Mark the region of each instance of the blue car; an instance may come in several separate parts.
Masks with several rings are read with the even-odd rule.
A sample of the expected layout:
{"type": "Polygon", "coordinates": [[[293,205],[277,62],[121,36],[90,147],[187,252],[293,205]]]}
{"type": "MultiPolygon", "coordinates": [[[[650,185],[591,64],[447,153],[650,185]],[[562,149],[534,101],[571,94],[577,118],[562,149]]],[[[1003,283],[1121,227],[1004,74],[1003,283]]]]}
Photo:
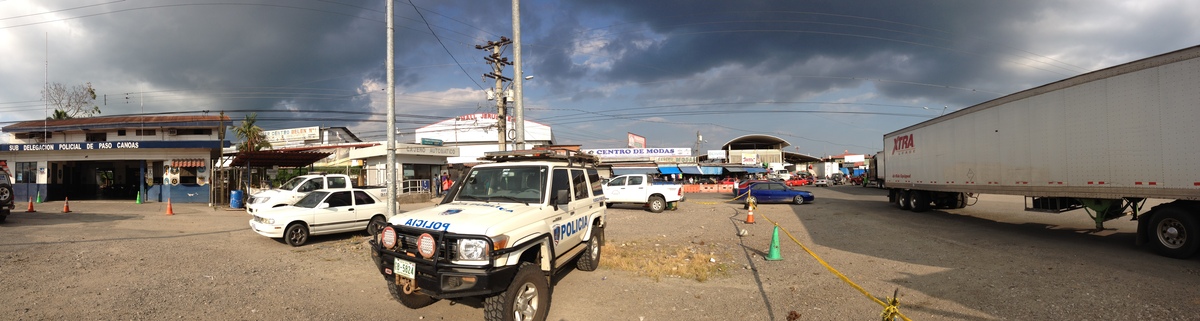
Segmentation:
{"type": "MultiPolygon", "coordinates": [[[[796,204],[811,203],[815,198],[811,192],[793,189],[780,182],[760,182],[750,185],[747,189],[750,193],[743,199],[745,206],[743,207],[749,209],[749,202],[752,200],[757,203],[792,203],[796,204]]],[[[746,192],[746,189],[740,192],[746,192]]]]}

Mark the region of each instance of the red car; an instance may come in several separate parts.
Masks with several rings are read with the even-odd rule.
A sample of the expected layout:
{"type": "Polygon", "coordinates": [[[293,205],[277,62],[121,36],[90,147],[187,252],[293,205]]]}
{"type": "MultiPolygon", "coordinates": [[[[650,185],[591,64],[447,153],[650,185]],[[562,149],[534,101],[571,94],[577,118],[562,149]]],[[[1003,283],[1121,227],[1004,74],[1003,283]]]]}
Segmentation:
{"type": "Polygon", "coordinates": [[[720,181],[719,184],[726,185],[732,185],[736,184],[738,180],[735,178],[727,177],[720,181]]]}
{"type": "Polygon", "coordinates": [[[794,187],[795,186],[804,186],[810,183],[809,179],[806,178],[794,177],[793,178],[786,181],[785,180],[785,185],[794,187]]]}

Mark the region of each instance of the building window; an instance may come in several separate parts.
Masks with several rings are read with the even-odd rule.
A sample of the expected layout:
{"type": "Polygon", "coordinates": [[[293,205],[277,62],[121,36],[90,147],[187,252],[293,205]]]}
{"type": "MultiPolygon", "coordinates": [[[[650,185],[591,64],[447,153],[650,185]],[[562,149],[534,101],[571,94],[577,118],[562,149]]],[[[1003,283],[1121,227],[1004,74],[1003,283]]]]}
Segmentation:
{"type": "Polygon", "coordinates": [[[126,136],[126,130],[122,129],[118,129],[120,130],[117,130],[117,136],[126,136]]]}
{"type": "Polygon", "coordinates": [[[156,131],[155,129],[143,130],[145,129],[140,129],[135,131],[135,135],[138,136],[154,136],[156,135],[156,131]]]}
{"type": "Polygon", "coordinates": [[[176,135],[212,135],[212,129],[207,129],[185,128],[176,129],[176,135]]]}
{"type": "Polygon", "coordinates": [[[107,133],[102,132],[100,133],[90,133],[86,134],[86,140],[84,141],[91,142],[100,142],[107,141],[107,133]]]}
{"type": "Polygon", "coordinates": [[[18,136],[19,138],[26,139],[41,139],[38,141],[43,141],[53,137],[53,132],[32,132],[22,135],[18,136]]]}
{"type": "Polygon", "coordinates": [[[37,171],[36,162],[16,162],[15,171],[15,183],[36,183],[36,175],[37,171]]]}

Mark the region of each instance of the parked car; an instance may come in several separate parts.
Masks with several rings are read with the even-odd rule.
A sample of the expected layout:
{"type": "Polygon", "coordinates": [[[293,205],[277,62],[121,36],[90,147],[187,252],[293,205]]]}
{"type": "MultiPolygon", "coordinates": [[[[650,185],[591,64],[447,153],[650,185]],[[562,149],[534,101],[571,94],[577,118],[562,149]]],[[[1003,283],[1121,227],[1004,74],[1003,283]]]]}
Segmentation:
{"type": "Polygon", "coordinates": [[[301,199],[310,191],[321,189],[333,189],[348,190],[352,188],[362,189],[381,200],[386,198],[387,191],[385,186],[352,186],[353,180],[346,174],[333,174],[317,173],[294,177],[277,188],[261,191],[249,196],[246,202],[246,212],[252,215],[261,210],[289,205],[293,204],[301,199]]]}
{"type": "Polygon", "coordinates": [[[741,195],[745,193],[746,188],[748,188],[751,184],[761,182],[768,182],[768,180],[742,180],[744,181],[739,181],[733,191],[733,196],[737,196],[741,195]]]}
{"type": "Polygon", "coordinates": [[[267,237],[279,239],[292,246],[304,245],[309,236],[366,230],[370,235],[375,235],[387,225],[387,203],[381,201],[363,189],[323,189],[310,192],[293,205],[263,209],[255,213],[249,224],[256,233],[267,237]]]}
{"type": "Polygon", "coordinates": [[[829,185],[829,180],[824,178],[818,178],[813,181],[813,186],[828,187],[829,185]]]}
{"type": "Polygon", "coordinates": [[[761,182],[752,184],[748,189],[749,193],[743,198],[744,208],[748,209],[751,201],[758,203],[793,203],[798,205],[814,201],[815,197],[811,192],[794,189],[778,182],[761,182]]]}
{"type": "Polygon", "coordinates": [[[798,176],[793,176],[792,179],[787,180],[784,184],[790,187],[799,186],[804,186],[809,184],[810,183],[809,179],[805,178],[802,178],[798,176]]]}
{"type": "Polygon", "coordinates": [[[730,177],[727,177],[720,181],[719,180],[719,184],[726,185],[736,185],[738,181],[738,179],[730,177]]]}

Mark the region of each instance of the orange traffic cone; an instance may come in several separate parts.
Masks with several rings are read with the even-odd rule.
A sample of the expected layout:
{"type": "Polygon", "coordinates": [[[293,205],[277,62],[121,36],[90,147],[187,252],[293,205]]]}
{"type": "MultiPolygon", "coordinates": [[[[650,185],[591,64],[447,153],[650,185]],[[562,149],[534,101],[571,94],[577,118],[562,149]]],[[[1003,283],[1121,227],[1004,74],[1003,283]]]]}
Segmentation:
{"type": "Polygon", "coordinates": [[[27,209],[25,212],[29,213],[33,212],[37,212],[34,209],[32,196],[31,198],[30,196],[27,209]]]}
{"type": "Polygon", "coordinates": [[[754,214],[753,212],[756,207],[755,203],[751,202],[750,204],[750,208],[748,210],[748,215],[745,221],[746,224],[753,224],[755,223],[754,214]]]}
{"type": "Polygon", "coordinates": [[[64,206],[62,212],[63,213],[69,213],[71,212],[69,208],[69,198],[65,197],[64,198],[64,206]]]}
{"type": "Polygon", "coordinates": [[[174,215],[171,200],[169,197],[168,200],[166,211],[166,215],[171,216],[169,215],[174,215]]]}

